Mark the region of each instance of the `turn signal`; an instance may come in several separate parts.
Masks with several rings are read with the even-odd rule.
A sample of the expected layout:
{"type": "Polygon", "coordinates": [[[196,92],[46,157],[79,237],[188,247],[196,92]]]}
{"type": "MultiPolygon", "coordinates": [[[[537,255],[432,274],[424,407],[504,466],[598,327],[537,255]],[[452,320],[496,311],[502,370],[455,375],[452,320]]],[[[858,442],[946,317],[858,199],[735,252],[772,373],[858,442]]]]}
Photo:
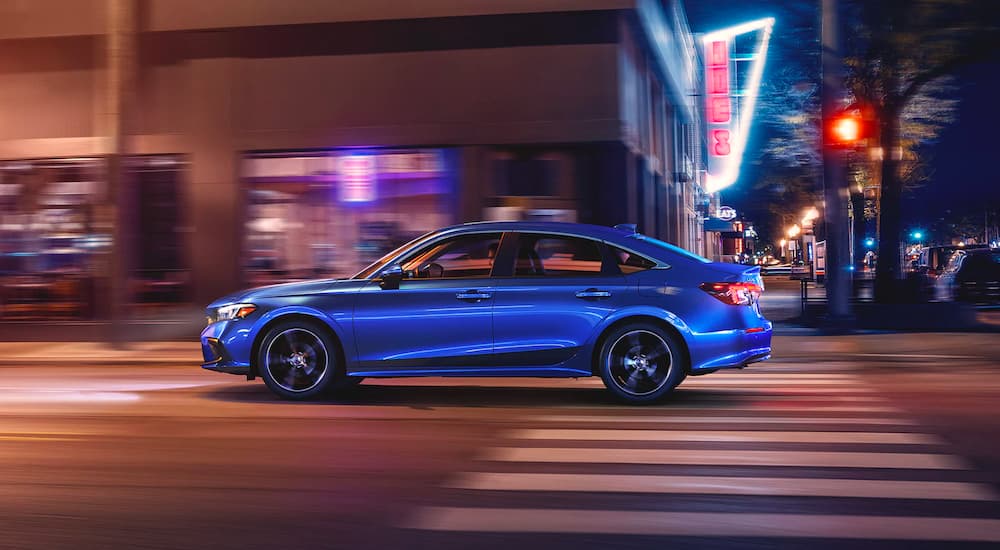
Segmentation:
{"type": "Polygon", "coordinates": [[[717,299],[729,305],[750,305],[757,301],[763,289],[757,284],[744,282],[732,283],[721,282],[723,283],[701,283],[700,288],[713,296],[717,299]]]}

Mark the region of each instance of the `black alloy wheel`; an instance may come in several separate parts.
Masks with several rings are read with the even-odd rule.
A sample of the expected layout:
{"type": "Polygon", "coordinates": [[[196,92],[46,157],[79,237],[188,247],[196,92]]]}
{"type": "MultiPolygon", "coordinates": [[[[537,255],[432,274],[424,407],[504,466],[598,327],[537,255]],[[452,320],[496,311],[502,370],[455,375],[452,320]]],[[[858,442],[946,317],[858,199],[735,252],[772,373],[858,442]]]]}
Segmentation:
{"type": "Polygon", "coordinates": [[[681,347],[674,336],[655,325],[646,323],[636,323],[618,327],[606,336],[598,356],[599,372],[606,387],[619,400],[633,404],[646,404],[658,401],[676,387],[685,377],[685,358],[681,347]]]}
{"type": "Polygon", "coordinates": [[[348,386],[348,380],[340,363],[338,344],[326,328],[316,323],[296,320],[277,324],[270,329],[263,339],[258,354],[258,370],[268,388],[282,398],[297,400],[312,399],[329,391],[348,386]]]}

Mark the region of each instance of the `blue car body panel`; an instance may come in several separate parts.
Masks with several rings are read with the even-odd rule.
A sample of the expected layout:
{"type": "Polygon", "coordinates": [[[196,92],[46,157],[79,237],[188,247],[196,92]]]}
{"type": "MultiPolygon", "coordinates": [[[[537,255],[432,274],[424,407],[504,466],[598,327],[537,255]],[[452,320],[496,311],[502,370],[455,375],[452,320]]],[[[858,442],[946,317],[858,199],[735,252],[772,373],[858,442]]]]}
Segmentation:
{"type": "Polygon", "coordinates": [[[206,327],[201,337],[206,370],[253,375],[255,346],[274,321],[304,316],[329,328],[342,349],[346,374],[354,376],[527,376],[572,377],[593,375],[593,361],[600,336],[617,322],[653,317],[672,326],[683,341],[690,360],[689,373],[698,374],[722,368],[739,367],[769,358],[772,327],[755,306],[728,306],[698,287],[704,282],[761,282],[759,268],[710,262],[636,234],[611,228],[578,224],[515,222],[484,222],[446,228],[421,238],[398,251],[399,258],[440,240],[464,233],[543,233],[584,237],[656,260],[656,267],[625,275],[618,273],[576,277],[529,277],[495,276],[471,279],[402,279],[398,289],[381,289],[379,268],[366,279],[320,280],[269,286],[235,293],[209,304],[209,311],[226,304],[253,303],[257,309],[246,318],[215,322],[206,327]],[[587,292],[607,292],[591,299],[587,292]]]}

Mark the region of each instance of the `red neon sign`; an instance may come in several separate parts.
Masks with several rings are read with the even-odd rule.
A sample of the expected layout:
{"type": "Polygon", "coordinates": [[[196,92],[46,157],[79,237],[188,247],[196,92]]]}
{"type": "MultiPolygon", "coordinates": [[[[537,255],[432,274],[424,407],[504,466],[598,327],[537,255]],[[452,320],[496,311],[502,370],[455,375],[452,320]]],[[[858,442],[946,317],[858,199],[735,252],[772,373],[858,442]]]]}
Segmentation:
{"type": "MultiPolygon", "coordinates": [[[[705,51],[706,63],[706,93],[707,97],[706,112],[709,123],[714,124],[726,124],[730,122],[732,117],[732,108],[730,94],[729,69],[729,42],[724,40],[717,40],[708,44],[705,51]]],[[[709,133],[711,154],[715,156],[726,156],[731,153],[730,134],[729,129],[710,129],[709,133]]]]}
{"type": "Polygon", "coordinates": [[[726,156],[731,153],[730,132],[729,130],[719,129],[711,130],[711,141],[712,153],[717,156],[726,156]]]}
{"type": "Polygon", "coordinates": [[[709,94],[728,94],[729,90],[729,82],[728,67],[724,65],[718,66],[708,67],[706,81],[709,94]]]}
{"type": "Polygon", "coordinates": [[[729,122],[731,117],[730,98],[727,96],[714,96],[709,98],[708,109],[709,120],[713,123],[724,123],[729,122]]]}

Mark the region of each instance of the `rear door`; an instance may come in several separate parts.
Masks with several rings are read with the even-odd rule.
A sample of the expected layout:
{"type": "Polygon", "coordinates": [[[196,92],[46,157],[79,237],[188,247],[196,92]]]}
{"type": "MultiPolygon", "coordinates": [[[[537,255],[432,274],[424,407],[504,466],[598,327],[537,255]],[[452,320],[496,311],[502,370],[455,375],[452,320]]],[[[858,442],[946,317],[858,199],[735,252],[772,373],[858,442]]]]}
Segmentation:
{"type": "Polygon", "coordinates": [[[568,235],[522,232],[505,236],[503,257],[508,261],[509,273],[495,278],[494,329],[494,349],[497,365],[503,367],[536,367],[556,365],[572,358],[594,334],[597,326],[609,315],[627,301],[628,293],[634,293],[634,284],[630,287],[614,263],[606,260],[609,253],[601,241],[568,235]]]}

